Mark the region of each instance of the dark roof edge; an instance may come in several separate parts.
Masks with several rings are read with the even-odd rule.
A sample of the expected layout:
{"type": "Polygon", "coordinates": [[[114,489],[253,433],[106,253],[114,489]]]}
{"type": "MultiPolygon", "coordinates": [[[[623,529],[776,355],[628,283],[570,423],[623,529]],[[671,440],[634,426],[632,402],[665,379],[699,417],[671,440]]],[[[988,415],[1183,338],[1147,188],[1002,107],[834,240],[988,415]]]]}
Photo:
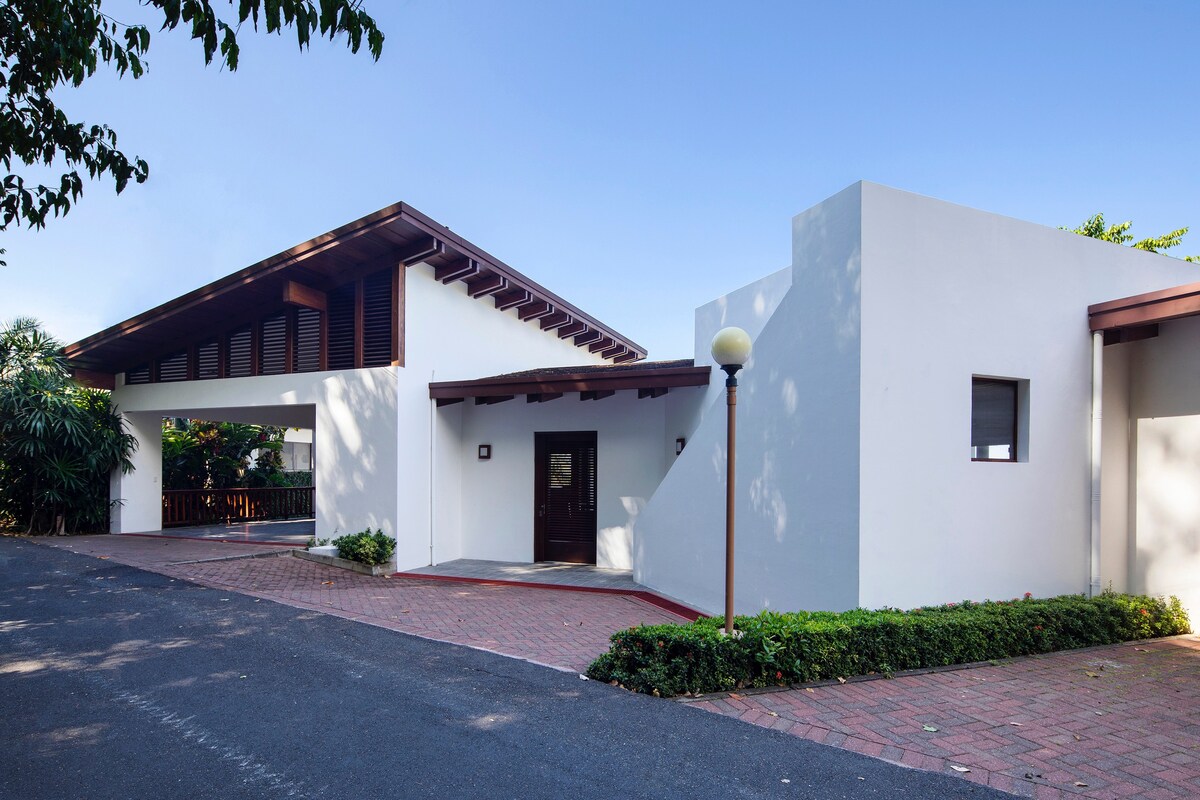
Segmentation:
{"type": "Polygon", "coordinates": [[[507,395],[651,388],[672,388],[708,386],[712,367],[679,366],[663,367],[652,362],[633,369],[621,368],[565,372],[560,368],[462,381],[430,382],[430,399],[455,399],[507,395]]]}
{"type": "Polygon", "coordinates": [[[466,255],[484,263],[530,293],[578,319],[627,348],[637,358],[645,358],[648,350],[616,331],[429,217],[400,201],[312,238],[215,281],[209,283],[66,346],[63,352],[68,359],[77,358],[95,346],[139,329],[194,305],[209,301],[229,291],[303,260],[395,220],[400,219],[422,229],[466,255]]]}

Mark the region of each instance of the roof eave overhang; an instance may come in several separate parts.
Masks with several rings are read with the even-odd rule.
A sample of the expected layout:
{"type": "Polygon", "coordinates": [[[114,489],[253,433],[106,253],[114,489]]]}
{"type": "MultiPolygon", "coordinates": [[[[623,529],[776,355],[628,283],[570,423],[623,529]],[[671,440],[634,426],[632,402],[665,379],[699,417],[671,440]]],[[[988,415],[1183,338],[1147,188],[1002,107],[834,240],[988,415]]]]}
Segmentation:
{"type": "Polygon", "coordinates": [[[65,357],[76,367],[102,373],[115,373],[133,365],[114,355],[124,337],[141,332],[151,335],[154,326],[200,307],[248,285],[293,268],[301,268],[316,257],[355,240],[375,236],[393,264],[438,263],[437,278],[444,283],[465,282],[471,297],[482,300],[492,298],[498,309],[516,308],[521,319],[541,326],[548,335],[572,336],[575,347],[596,352],[594,341],[606,343],[601,356],[615,362],[634,362],[646,358],[646,349],[405,203],[397,203],[330,231],[64,347],[65,357]],[[427,235],[431,248],[419,247],[412,251],[385,249],[390,227],[427,235]],[[542,325],[542,320],[553,313],[555,320],[542,325]],[[521,313],[537,305],[538,313],[521,313]]]}
{"type": "Polygon", "coordinates": [[[436,400],[462,400],[468,398],[614,391],[642,389],[663,389],[708,386],[710,378],[711,366],[636,370],[624,370],[609,374],[581,373],[547,373],[543,375],[501,376],[465,381],[434,382],[429,384],[430,398],[436,400]]]}
{"type": "Polygon", "coordinates": [[[1200,281],[1180,286],[1091,305],[1088,309],[1089,329],[1093,332],[1102,332],[1106,334],[1106,341],[1110,343],[1130,341],[1155,335],[1159,323],[1191,316],[1200,315],[1200,281]],[[1110,335],[1120,332],[1119,336],[1110,335]]]}

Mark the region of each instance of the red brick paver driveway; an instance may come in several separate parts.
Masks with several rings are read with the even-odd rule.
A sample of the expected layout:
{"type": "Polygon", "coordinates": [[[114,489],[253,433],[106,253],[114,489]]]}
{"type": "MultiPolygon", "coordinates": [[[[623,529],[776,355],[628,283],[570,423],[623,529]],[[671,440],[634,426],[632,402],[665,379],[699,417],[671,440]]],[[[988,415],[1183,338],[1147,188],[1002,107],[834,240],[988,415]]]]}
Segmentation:
{"type": "Polygon", "coordinates": [[[680,622],[684,619],[637,598],[621,595],[405,578],[371,577],[291,557],[286,548],[148,537],[94,536],[86,537],[48,537],[31,540],[193,582],[434,639],[476,647],[564,669],[583,671],[591,660],[608,649],[608,638],[618,630],[644,623],[680,622]],[[228,558],[250,555],[256,558],[228,558]]]}
{"type": "Polygon", "coordinates": [[[1019,659],[997,665],[811,688],[691,700],[692,705],[806,738],[918,768],[950,773],[954,766],[969,768],[962,777],[1020,795],[1041,798],[1200,798],[1200,637],[1188,636],[1019,659]]]}

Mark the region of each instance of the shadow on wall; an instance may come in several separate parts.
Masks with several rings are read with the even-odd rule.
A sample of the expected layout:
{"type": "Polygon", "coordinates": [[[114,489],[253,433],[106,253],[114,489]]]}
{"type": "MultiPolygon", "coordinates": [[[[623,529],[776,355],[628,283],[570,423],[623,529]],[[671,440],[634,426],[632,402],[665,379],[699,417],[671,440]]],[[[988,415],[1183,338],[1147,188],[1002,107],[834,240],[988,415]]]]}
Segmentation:
{"type": "Polygon", "coordinates": [[[618,569],[633,569],[632,555],[635,529],[638,516],[647,504],[646,498],[630,496],[622,496],[620,500],[627,516],[626,521],[623,525],[605,527],[598,532],[597,545],[597,565],[618,569]]]}
{"type": "MultiPolygon", "coordinates": [[[[767,312],[751,293],[746,304],[718,301],[697,314],[698,324],[710,319],[745,326],[755,340],[752,357],[739,377],[736,591],[738,612],[770,608],[844,609],[857,605],[858,527],[860,253],[860,197],[855,189],[797,218],[794,231],[795,261],[788,290],[763,326],[753,315],[767,312]]],[[[642,582],[708,609],[718,608],[723,585],[726,452],[723,373],[714,371],[714,394],[698,431],[649,504],[636,546],[642,582]]],[[[702,338],[716,331],[697,331],[698,357],[702,338]]]]}
{"type": "Polygon", "coordinates": [[[389,369],[356,370],[352,382],[344,375],[335,375],[322,382],[323,398],[318,402],[315,456],[317,460],[317,515],[326,532],[351,533],[368,527],[379,528],[393,537],[398,534],[394,524],[396,475],[397,415],[395,377],[389,369]]]}
{"type": "Polygon", "coordinates": [[[1152,594],[1174,594],[1180,597],[1192,618],[1194,628],[1200,623],[1200,416],[1138,419],[1137,442],[1136,550],[1132,579],[1133,590],[1152,594]]]}

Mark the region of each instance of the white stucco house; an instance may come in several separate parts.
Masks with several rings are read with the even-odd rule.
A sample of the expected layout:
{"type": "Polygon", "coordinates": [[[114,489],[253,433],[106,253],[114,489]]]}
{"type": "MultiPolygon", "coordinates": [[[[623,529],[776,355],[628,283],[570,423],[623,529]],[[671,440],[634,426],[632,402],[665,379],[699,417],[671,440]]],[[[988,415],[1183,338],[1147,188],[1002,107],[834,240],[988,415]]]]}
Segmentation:
{"type": "Polygon", "coordinates": [[[314,430],[317,536],[378,526],[396,538],[399,570],[458,559],[582,561],[630,569],[640,583],[709,612],[722,607],[725,418],[722,379],[710,380],[709,341],[718,328],[738,324],[754,337],[754,355],[739,377],[736,595],[737,610],[892,606],[1113,589],[1178,595],[1200,615],[1200,270],[1196,265],[863,182],[854,185],[792,219],[793,263],[697,310],[693,358],[649,363],[639,345],[408,206],[398,203],[67,347],[78,376],[108,388],[141,444],[133,474],[113,476],[114,533],[161,528],[159,422],[164,415],[281,424],[314,430]]]}

